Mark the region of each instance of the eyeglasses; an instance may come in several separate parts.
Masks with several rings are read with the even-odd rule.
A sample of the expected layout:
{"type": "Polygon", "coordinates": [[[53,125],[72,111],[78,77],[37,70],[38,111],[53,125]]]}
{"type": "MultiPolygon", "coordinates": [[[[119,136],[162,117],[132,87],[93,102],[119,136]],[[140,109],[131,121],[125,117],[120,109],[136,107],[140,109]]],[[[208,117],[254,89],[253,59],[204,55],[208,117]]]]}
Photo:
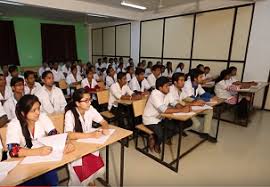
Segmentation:
{"type": "Polygon", "coordinates": [[[90,98],[81,100],[79,101],[82,102],[89,103],[93,101],[91,100],[93,99],[90,98]]]}

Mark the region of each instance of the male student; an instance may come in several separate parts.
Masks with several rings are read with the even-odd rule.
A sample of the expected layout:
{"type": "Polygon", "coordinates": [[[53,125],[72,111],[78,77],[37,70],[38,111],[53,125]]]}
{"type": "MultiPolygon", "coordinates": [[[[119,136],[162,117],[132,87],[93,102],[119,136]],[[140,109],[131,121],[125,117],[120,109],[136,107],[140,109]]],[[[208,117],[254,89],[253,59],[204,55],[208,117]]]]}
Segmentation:
{"type": "Polygon", "coordinates": [[[47,63],[48,62],[43,62],[41,67],[40,67],[38,72],[38,76],[41,77],[43,72],[51,69],[49,67],[47,63]]]}
{"type": "Polygon", "coordinates": [[[0,74],[0,101],[4,102],[6,100],[12,96],[13,95],[11,87],[6,83],[6,79],[4,75],[2,74],[0,74]]]}
{"type": "Polygon", "coordinates": [[[148,82],[145,78],[144,75],[145,77],[145,70],[140,68],[136,68],[135,72],[135,76],[133,77],[129,83],[129,85],[130,89],[136,93],[147,93],[149,92],[147,91],[151,89],[151,87],[148,82]]]}
{"type": "Polygon", "coordinates": [[[4,104],[4,109],[7,115],[9,120],[10,120],[16,117],[15,111],[16,105],[17,103],[24,94],[24,81],[23,79],[18,77],[15,77],[11,79],[11,86],[13,93],[12,97],[8,98],[8,99],[4,104]]]}
{"type": "Polygon", "coordinates": [[[15,77],[18,77],[23,78],[23,76],[19,75],[19,72],[17,66],[13,65],[9,66],[9,74],[6,78],[7,85],[11,86],[10,85],[11,79],[15,77]]]}
{"type": "Polygon", "coordinates": [[[110,88],[112,84],[115,84],[113,83],[117,82],[117,76],[114,69],[111,67],[109,67],[106,71],[107,75],[105,79],[105,83],[107,88],[110,88]]]}
{"type": "Polygon", "coordinates": [[[8,67],[9,69],[8,65],[1,65],[1,69],[4,76],[7,77],[9,74],[8,67]]]}
{"type": "Polygon", "coordinates": [[[39,98],[39,100],[41,103],[41,111],[44,112],[48,113],[48,114],[56,112],[64,112],[64,109],[66,105],[67,104],[64,96],[62,90],[54,86],[54,77],[52,72],[50,71],[45,71],[42,75],[42,80],[44,84],[35,95],[39,98]]]}
{"type": "MultiPolygon", "coordinates": [[[[184,88],[185,82],[185,74],[181,73],[174,73],[172,77],[172,83],[173,83],[170,87],[170,91],[168,95],[166,96],[169,101],[171,102],[175,101],[180,104],[184,106],[201,106],[205,105],[205,102],[199,99],[197,100],[190,97],[182,90],[184,88]]],[[[204,123],[203,134],[200,135],[207,137],[209,141],[214,142],[215,142],[215,139],[210,136],[211,126],[212,124],[213,110],[206,110],[202,113],[204,116],[204,123]]],[[[195,117],[192,118],[193,126],[194,130],[198,130],[200,126],[200,121],[195,117]]]]}
{"type": "Polygon", "coordinates": [[[155,136],[156,137],[150,136],[149,139],[149,146],[150,150],[154,150],[158,153],[160,153],[160,144],[164,141],[176,134],[178,130],[178,126],[180,122],[178,122],[171,120],[162,119],[160,115],[163,113],[169,114],[181,112],[190,112],[190,106],[182,106],[176,102],[169,102],[171,103],[166,102],[165,97],[169,92],[169,79],[166,77],[161,77],[157,79],[156,84],[156,89],[152,91],[150,96],[146,104],[143,115],[143,123],[154,132],[155,136]],[[167,135],[164,140],[163,138],[163,127],[166,126],[167,130],[166,136],[167,135]]]}
{"type": "Polygon", "coordinates": [[[33,95],[38,92],[38,91],[41,87],[40,83],[36,82],[35,79],[35,73],[32,71],[27,71],[24,73],[25,83],[24,88],[24,92],[25,94],[29,94],[33,95]]]}
{"type": "Polygon", "coordinates": [[[62,72],[66,78],[71,72],[71,67],[72,63],[69,61],[67,62],[65,62],[67,63],[63,65],[61,69],[62,69],[62,72]]]}
{"type": "MultiPolygon", "coordinates": [[[[127,120],[129,124],[131,116],[124,115],[122,109],[118,108],[118,105],[117,100],[121,99],[124,100],[134,100],[139,99],[142,97],[138,95],[135,95],[133,91],[128,87],[127,83],[126,74],[122,72],[121,72],[117,74],[117,82],[111,85],[110,89],[108,106],[108,110],[112,112],[116,117],[118,119],[119,123],[120,126],[124,127],[124,116],[127,120]]],[[[125,114],[127,114],[126,111],[125,114]]]]}
{"type": "Polygon", "coordinates": [[[160,78],[161,73],[161,69],[160,65],[154,65],[154,67],[153,65],[151,69],[152,73],[147,77],[147,80],[149,84],[152,88],[155,88],[156,80],[159,76],[160,78]]]}
{"type": "Polygon", "coordinates": [[[59,83],[60,80],[64,80],[65,78],[65,77],[62,71],[61,71],[57,62],[54,62],[53,65],[53,69],[50,71],[52,72],[54,77],[54,81],[57,83],[59,83]]]}

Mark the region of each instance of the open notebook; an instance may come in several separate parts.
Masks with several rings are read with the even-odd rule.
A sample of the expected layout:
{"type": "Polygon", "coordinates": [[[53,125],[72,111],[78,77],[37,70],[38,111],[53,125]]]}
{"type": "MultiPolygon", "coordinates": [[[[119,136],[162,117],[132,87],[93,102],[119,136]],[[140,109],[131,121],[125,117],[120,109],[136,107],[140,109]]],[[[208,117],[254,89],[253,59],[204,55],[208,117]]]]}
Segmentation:
{"type": "Polygon", "coordinates": [[[5,179],[5,178],[11,170],[15,168],[19,162],[20,161],[6,161],[4,162],[0,162],[0,182],[5,179]]]}
{"type": "Polygon", "coordinates": [[[82,139],[78,139],[77,142],[87,143],[98,144],[104,144],[110,137],[115,131],[115,129],[109,129],[109,134],[107,135],[103,135],[99,138],[90,138],[82,139]]]}

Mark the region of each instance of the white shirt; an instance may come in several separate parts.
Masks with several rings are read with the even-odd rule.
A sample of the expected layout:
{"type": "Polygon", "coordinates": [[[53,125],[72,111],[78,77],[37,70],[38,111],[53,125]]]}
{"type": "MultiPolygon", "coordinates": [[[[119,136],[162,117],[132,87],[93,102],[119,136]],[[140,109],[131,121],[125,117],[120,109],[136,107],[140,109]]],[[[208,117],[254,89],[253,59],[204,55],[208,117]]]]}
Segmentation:
{"type": "Polygon", "coordinates": [[[76,75],[76,79],[75,79],[73,74],[71,73],[69,73],[66,78],[66,81],[68,85],[72,85],[70,84],[81,81],[82,79],[81,75],[78,73],[76,75]]]}
{"type": "Polygon", "coordinates": [[[141,87],[140,85],[136,77],[137,76],[134,76],[129,83],[129,86],[132,91],[136,91],[143,92],[150,89],[151,87],[146,79],[144,79],[141,83],[141,87]]]}
{"type": "Polygon", "coordinates": [[[33,95],[37,93],[41,87],[42,87],[40,83],[36,82],[35,83],[33,88],[30,92],[30,89],[27,84],[28,83],[25,83],[24,88],[24,92],[25,94],[29,94],[33,95]]]}
{"type": "Polygon", "coordinates": [[[239,81],[236,76],[231,76],[230,80],[231,84],[235,82],[239,81]]]}
{"type": "Polygon", "coordinates": [[[39,99],[39,100],[41,103],[41,111],[44,112],[49,113],[60,112],[64,112],[64,109],[67,103],[64,96],[62,91],[60,88],[53,86],[51,91],[47,90],[48,89],[44,86],[40,88],[40,90],[35,94],[39,99]]]}
{"type": "Polygon", "coordinates": [[[158,90],[156,89],[152,91],[150,96],[146,104],[143,115],[143,123],[146,125],[158,124],[161,120],[161,118],[160,114],[165,112],[167,110],[168,106],[169,105],[165,104],[165,95],[161,92],[158,90]]]}
{"type": "Polygon", "coordinates": [[[176,68],[175,73],[185,73],[184,69],[181,70],[181,68],[176,68]]]}
{"type": "Polygon", "coordinates": [[[101,65],[101,68],[107,68],[107,65],[104,61],[101,65]]]}
{"type": "MultiPolygon", "coordinates": [[[[95,79],[92,79],[91,84],[91,86],[87,78],[86,78],[84,79],[83,79],[81,83],[81,87],[84,88],[87,86],[90,88],[95,88],[96,86],[97,85],[98,85],[95,79]]],[[[96,94],[90,94],[92,95],[92,99],[96,100],[97,98],[96,99],[96,94]]]]}
{"type": "Polygon", "coordinates": [[[206,92],[205,91],[200,84],[199,84],[197,89],[195,91],[192,85],[191,79],[188,79],[185,83],[185,85],[183,89],[184,93],[185,92],[188,97],[193,96],[197,97],[198,96],[202,95],[206,92]]]}
{"type": "Polygon", "coordinates": [[[93,77],[96,81],[100,81],[100,77],[96,72],[93,76],[93,77]]]}
{"type": "Polygon", "coordinates": [[[168,74],[168,70],[166,68],[165,70],[162,74],[162,76],[169,77],[171,78],[173,74],[174,73],[170,72],[168,74]]]}
{"type": "MultiPolygon", "coordinates": [[[[10,83],[11,85],[11,80],[13,77],[9,74],[6,78],[6,85],[11,86],[10,83]]],[[[18,77],[24,79],[24,77],[20,75],[18,75],[18,77]]]]}
{"type": "Polygon", "coordinates": [[[125,69],[126,68],[117,68],[117,74],[120,72],[126,72],[125,69]]]}
{"type": "Polygon", "coordinates": [[[231,81],[229,80],[222,80],[216,84],[215,87],[214,91],[215,91],[216,96],[220,98],[227,99],[231,97],[233,95],[226,89],[231,85],[231,81]]]}
{"type": "Polygon", "coordinates": [[[67,74],[71,73],[71,67],[69,67],[69,70],[66,65],[63,65],[62,68],[62,72],[67,74]]]}
{"type": "Polygon", "coordinates": [[[59,67],[57,71],[55,69],[51,70],[53,74],[54,78],[55,83],[56,82],[59,82],[60,80],[64,80],[65,78],[63,73],[60,69],[59,71],[59,67]]]}
{"type": "Polygon", "coordinates": [[[171,85],[170,87],[170,91],[169,92],[166,96],[166,100],[168,98],[170,102],[174,102],[178,103],[183,101],[184,99],[188,97],[186,93],[182,91],[179,90],[175,85],[171,85]]]}
{"type": "Polygon", "coordinates": [[[128,83],[134,76],[132,73],[132,76],[129,72],[128,74],[127,72],[126,77],[128,83]]]}
{"type": "Polygon", "coordinates": [[[100,66],[97,62],[95,65],[96,72],[99,72],[99,69],[103,68],[102,67],[102,63],[100,66]]]}
{"type": "MultiPolygon", "coordinates": [[[[79,113],[77,109],[76,109],[79,115],[79,119],[81,123],[83,131],[84,132],[91,132],[92,127],[92,123],[93,121],[97,123],[99,123],[103,121],[103,118],[94,107],[90,106],[89,110],[85,112],[84,116],[82,117],[80,113],[79,113]]],[[[75,130],[75,119],[73,114],[70,109],[69,111],[66,112],[65,116],[65,120],[64,131],[67,132],[74,132],[75,130]]]]}
{"type": "Polygon", "coordinates": [[[44,72],[50,70],[50,68],[49,67],[45,68],[43,66],[41,67],[40,67],[38,72],[39,76],[40,78],[44,72]]]}
{"type": "Polygon", "coordinates": [[[151,68],[146,68],[145,71],[145,77],[147,77],[152,73],[151,68]]]}
{"type": "Polygon", "coordinates": [[[3,107],[1,101],[0,103],[0,117],[3,117],[1,116],[6,115],[6,113],[3,107]]]}
{"type": "MultiPolygon", "coordinates": [[[[7,127],[6,144],[18,144],[22,147],[26,147],[26,142],[22,132],[22,129],[19,121],[16,117],[9,122],[7,127]]],[[[42,113],[41,113],[38,120],[35,123],[34,137],[33,137],[31,132],[30,135],[32,139],[33,147],[31,148],[35,148],[35,140],[37,140],[39,138],[47,136],[48,133],[55,129],[55,128],[52,122],[46,114],[42,113]]]]}
{"type": "Polygon", "coordinates": [[[151,74],[147,77],[147,80],[149,84],[152,88],[155,88],[156,80],[156,78],[153,73],[151,74]]]}
{"type": "Polygon", "coordinates": [[[16,117],[15,110],[17,102],[18,101],[14,98],[13,94],[6,102],[5,100],[4,106],[3,106],[9,120],[10,118],[10,120],[16,117]]]}
{"type": "Polygon", "coordinates": [[[11,87],[6,84],[5,88],[5,92],[4,95],[5,93],[4,97],[0,92],[0,100],[6,100],[12,96],[13,96],[13,93],[11,87]]]}
{"type": "Polygon", "coordinates": [[[121,89],[119,83],[117,82],[115,83],[110,87],[109,100],[108,105],[108,109],[111,110],[112,106],[117,107],[118,105],[116,101],[117,100],[118,100],[123,96],[127,95],[131,96],[133,93],[133,91],[127,86],[129,85],[124,85],[121,89]]]}
{"type": "Polygon", "coordinates": [[[114,79],[110,76],[106,76],[105,80],[106,80],[105,84],[106,82],[106,87],[108,88],[112,87],[110,86],[115,83],[116,81],[117,83],[117,76],[118,75],[114,74],[114,79]]]}

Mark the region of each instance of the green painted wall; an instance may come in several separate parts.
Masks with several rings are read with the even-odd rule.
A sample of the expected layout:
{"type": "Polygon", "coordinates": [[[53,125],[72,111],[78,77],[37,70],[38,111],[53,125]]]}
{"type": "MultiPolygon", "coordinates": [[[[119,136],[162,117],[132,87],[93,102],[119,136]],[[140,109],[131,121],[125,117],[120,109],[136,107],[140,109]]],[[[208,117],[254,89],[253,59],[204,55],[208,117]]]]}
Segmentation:
{"type": "Polygon", "coordinates": [[[60,22],[47,20],[43,20],[35,18],[23,17],[0,17],[1,20],[12,20],[14,23],[16,38],[19,57],[21,66],[23,67],[30,66],[37,66],[41,65],[42,61],[41,35],[40,26],[41,23],[61,24],[74,25],[76,31],[77,53],[78,59],[81,59],[85,63],[89,61],[88,48],[88,28],[82,23],[74,23],[60,22]]]}

